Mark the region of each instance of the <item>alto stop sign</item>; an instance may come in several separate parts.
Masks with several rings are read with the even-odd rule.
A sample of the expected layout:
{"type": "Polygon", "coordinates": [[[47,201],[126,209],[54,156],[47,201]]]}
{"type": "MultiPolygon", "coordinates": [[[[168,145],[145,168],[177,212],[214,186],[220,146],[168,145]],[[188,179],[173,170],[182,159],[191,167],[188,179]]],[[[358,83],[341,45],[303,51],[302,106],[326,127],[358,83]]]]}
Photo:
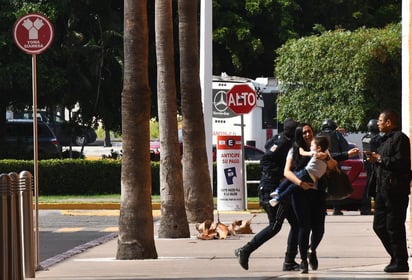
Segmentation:
{"type": "Polygon", "coordinates": [[[245,84],[237,84],[232,87],[226,94],[226,101],[227,107],[229,107],[234,113],[239,114],[245,114],[250,112],[256,105],[256,92],[249,85],[245,84]]]}
{"type": "Polygon", "coordinates": [[[18,47],[28,54],[39,54],[49,47],[53,39],[54,35],[54,30],[52,25],[48,18],[40,14],[32,13],[34,14],[28,14],[24,16],[17,20],[14,26],[13,33],[15,42],[18,47]]]}

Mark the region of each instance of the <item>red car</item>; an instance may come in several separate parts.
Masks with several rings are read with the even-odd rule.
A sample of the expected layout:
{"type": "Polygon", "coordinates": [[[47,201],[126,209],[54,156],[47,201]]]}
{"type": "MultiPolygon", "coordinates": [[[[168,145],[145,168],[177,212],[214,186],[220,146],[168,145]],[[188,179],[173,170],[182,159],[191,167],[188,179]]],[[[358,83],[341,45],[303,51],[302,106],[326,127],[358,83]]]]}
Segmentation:
{"type": "MultiPolygon", "coordinates": [[[[346,208],[349,210],[357,210],[361,207],[364,191],[366,187],[367,183],[367,173],[364,166],[362,155],[351,158],[345,161],[341,162],[341,168],[347,175],[351,183],[353,188],[353,192],[351,196],[341,201],[342,208],[346,208]]],[[[351,149],[357,146],[351,143],[349,145],[351,149]]]]}
{"type": "Polygon", "coordinates": [[[151,161],[159,161],[160,159],[160,141],[155,139],[151,140],[150,141],[150,155],[151,161]]]}
{"type": "MultiPolygon", "coordinates": [[[[160,144],[160,140],[155,139],[151,139],[150,142],[150,155],[151,161],[159,161],[160,159],[160,151],[161,149],[160,144]]],[[[182,156],[183,149],[183,145],[181,141],[179,141],[179,142],[181,153],[182,156]]]]}

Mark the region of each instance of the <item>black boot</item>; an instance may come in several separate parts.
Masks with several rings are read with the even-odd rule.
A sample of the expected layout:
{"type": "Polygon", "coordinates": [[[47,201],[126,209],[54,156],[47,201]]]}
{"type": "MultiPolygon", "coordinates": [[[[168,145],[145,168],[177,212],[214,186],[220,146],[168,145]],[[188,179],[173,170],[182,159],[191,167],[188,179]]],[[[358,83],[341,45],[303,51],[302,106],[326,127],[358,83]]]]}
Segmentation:
{"type": "Polygon", "coordinates": [[[307,274],[308,272],[308,261],[306,260],[302,260],[300,267],[301,269],[301,273],[303,274],[307,274]]]}
{"type": "Polygon", "coordinates": [[[285,259],[283,265],[283,271],[292,271],[299,270],[300,266],[299,265],[295,260],[297,253],[296,251],[286,252],[285,255],[285,259]]]}
{"type": "Polygon", "coordinates": [[[252,244],[248,243],[242,247],[235,250],[234,252],[239,261],[240,266],[246,270],[248,270],[248,263],[249,257],[253,250],[251,245],[252,244]]]}
{"type": "Polygon", "coordinates": [[[312,270],[317,270],[318,268],[318,261],[316,253],[316,251],[309,251],[308,253],[309,263],[311,267],[312,270]]]}

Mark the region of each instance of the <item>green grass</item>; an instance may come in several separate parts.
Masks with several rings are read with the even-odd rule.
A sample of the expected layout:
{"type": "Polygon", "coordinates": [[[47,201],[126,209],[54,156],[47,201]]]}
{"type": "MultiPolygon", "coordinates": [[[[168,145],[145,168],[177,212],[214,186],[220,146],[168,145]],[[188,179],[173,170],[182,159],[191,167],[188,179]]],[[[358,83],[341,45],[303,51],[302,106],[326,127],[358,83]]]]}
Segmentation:
{"type": "Polygon", "coordinates": [[[80,196],[73,195],[55,196],[39,196],[39,202],[42,203],[78,203],[85,202],[104,203],[102,202],[111,203],[116,203],[120,202],[120,194],[112,194],[108,195],[92,195],[88,196],[84,195],[80,196]]]}
{"type": "MultiPolygon", "coordinates": [[[[39,203],[80,203],[84,202],[89,203],[120,203],[120,194],[109,194],[107,195],[86,195],[78,196],[74,195],[54,196],[39,196],[39,203]]],[[[160,202],[160,196],[155,194],[152,198],[152,202],[160,202]]],[[[249,197],[247,202],[257,202],[259,201],[258,197],[249,197]]],[[[216,203],[216,198],[214,198],[214,202],[216,203]]]]}

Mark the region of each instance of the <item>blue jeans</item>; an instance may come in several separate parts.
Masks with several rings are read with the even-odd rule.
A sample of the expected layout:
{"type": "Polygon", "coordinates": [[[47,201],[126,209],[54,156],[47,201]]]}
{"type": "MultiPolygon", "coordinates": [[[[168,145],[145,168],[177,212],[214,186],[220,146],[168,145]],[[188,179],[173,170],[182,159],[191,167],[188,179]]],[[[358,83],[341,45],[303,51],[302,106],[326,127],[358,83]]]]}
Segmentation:
{"type": "MultiPolygon", "coordinates": [[[[289,180],[285,179],[277,188],[278,194],[278,200],[280,201],[285,198],[289,196],[294,192],[300,189],[300,187],[292,183],[289,180]]],[[[296,177],[297,177],[304,182],[313,183],[313,181],[308,172],[305,168],[295,172],[296,177]]]]}

